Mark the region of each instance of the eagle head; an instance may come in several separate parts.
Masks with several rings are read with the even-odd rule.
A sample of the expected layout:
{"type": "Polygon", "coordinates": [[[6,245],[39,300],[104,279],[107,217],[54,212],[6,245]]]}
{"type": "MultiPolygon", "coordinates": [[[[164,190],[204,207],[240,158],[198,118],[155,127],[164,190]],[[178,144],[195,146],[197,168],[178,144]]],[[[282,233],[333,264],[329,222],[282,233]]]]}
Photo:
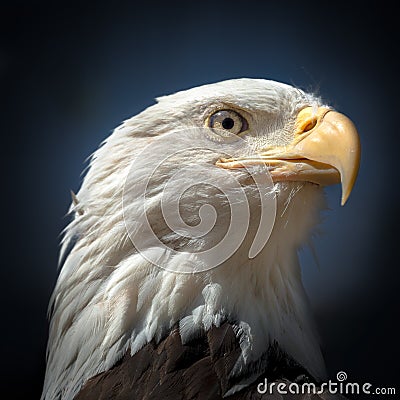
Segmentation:
{"type": "Polygon", "coordinates": [[[268,363],[268,349],[274,344],[317,379],[322,379],[325,373],[323,361],[302,282],[297,253],[300,247],[308,243],[324,206],[323,186],[338,183],[342,185],[342,205],[348,199],[357,175],[360,153],[359,139],[355,127],[347,117],[335,111],[317,97],[289,85],[263,79],[234,79],[190,89],[156,99],[157,103],[119,125],[93,155],[81,188],[73,198],[71,209],[74,216],[65,232],[62,250],[63,265],[51,301],[51,318],[47,368],[43,399],[72,399],[89,378],[114,366],[126,353],[135,354],[151,341],[158,342],[177,329],[184,344],[227,321],[231,324],[240,345],[240,354],[230,374],[242,383],[230,389],[230,394],[257,378],[268,363]]]}

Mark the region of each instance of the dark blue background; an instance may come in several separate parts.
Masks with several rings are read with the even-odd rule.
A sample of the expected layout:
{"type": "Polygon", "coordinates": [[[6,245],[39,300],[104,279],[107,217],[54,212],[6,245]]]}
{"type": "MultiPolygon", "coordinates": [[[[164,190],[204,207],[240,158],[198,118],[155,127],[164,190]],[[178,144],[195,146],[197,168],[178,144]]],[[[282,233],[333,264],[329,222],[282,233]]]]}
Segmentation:
{"type": "Polygon", "coordinates": [[[305,283],[314,307],[331,378],[340,370],[346,371],[351,382],[370,382],[377,387],[398,385],[398,362],[399,352],[397,322],[399,316],[397,243],[398,167],[398,72],[395,68],[396,34],[394,11],[377,3],[353,3],[349,5],[302,2],[173,2],[140,4],[115,2],[54,8],[48,4],[15,1],[13,5],[1,6],[0,17],[1,31],[0,64],[2,103],[2,189],[3,211],[2,304],[2,377],[6,379],[2,390],[12,398],[38,398],[42,385],[47,334],[46,307],[56,278],[59,235],[68,220],[64,217],[70,202],[69,189],[79,190],[86,159],[120,122],[153,103],[154,97],[202,84],[235,77],[258,77],[283,81],[318,93],[329,103],[352,118],[359,129],[363,149],[360,176],[348,203],[343,209],[339,206],[340,190],[339,186],[327,189],[332,212],[325,214],[324,235],[316,240],[319,269],[309,250],[302,252],[305,283]]]}

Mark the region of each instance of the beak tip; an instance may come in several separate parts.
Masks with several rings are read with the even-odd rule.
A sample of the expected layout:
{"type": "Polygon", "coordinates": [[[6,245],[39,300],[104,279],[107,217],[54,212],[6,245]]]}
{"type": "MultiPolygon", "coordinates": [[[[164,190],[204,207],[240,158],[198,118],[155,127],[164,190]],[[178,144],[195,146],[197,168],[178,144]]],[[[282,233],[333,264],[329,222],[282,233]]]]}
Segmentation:
{"type": "MultiPolygon", "coordinates": [[[[342,182],[342,191],[341,202],[341,206],[344,206],[348,200],[348,198],[349,198],[355,183],[357,175],[356,171],[348,182],[346,179],[343,181],[342,182]]],[[[342,173],[341,176],[344,176],[342,173]]],[[[357,170],[358,172],[358,167],[357,170]]]]}
{"type": "Polygon", "coordinates": [[[342,191],[341,202],[341,206],[344,206],[348,200],[352,191],[355,179],[353,180],[352,180],[351,184],[349,184],[345,182],[342,181],[342,191]]]}

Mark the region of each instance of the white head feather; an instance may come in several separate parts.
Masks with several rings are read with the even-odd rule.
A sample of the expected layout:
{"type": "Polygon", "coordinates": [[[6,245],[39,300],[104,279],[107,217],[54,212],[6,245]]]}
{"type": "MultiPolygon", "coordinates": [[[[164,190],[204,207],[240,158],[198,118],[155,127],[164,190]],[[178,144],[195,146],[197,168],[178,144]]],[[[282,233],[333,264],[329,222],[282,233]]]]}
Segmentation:
{"type": "MultiPolygon", "coordinates": [[[[173,132],[204,126],[204,118],[217,108],[228,105],[246,112],[251,117],[251,128],[245,139],[252,148],[268,145],[284,145],[292,140],[294,121],[299,110],[306,106],[320,106],[320,100],[290,86],[271,81],[254,79],[237,79],[199,87],[160,98],[157,103],[121,124],[94,154],[87,174],[72,209],[75,213],[74,219],[66,229],[62,253],[72,247],[64,262],[52,299],[52,313],[48,351],[48,362],[42,399],[72,399],[87,379],[112,367],[128,350],[133,354],[151,340],[159,340],[178,323],[183,341],[227,319],[235,324],[243,355],[232,373],[237,374],[254,364],[275,340],[285,351],[318,378],[324,377],[324,366],[302,283],[297,254],[299,247],[308,242],[314,226],[319,222],[319,212],[324,206],[324,195],[317,185],[291,182],[276,184],[272,190],[277,200],[277,217],[269,241],[256,258],[249,259],[245,250],[254,235],[257,217],[257,196],[253,195],[251,185],[247,186],[252,214],[248,233],[241,249],[217,268],[199,274],[182,274],[170,272],[152,265],[134,247],[129,237],[124,220],[124,213],[134,221],[142,207],[140,193],[130,195],[122,207],[124,187],[128,173],[136,180],[142,179],[146,166],[160,162],[164,149],[174,145],[173,132]],[[144,163],[130,173],[132,161],[150,143],[154,144],[144,163]]],[[[186,193],[182,200],[182,214],[195,219],[200,206],[208,202],[218,209],[219,227],[229,219],[229,204],[211,188],[205,187],[186,193]]],[[[148,190],[147,208],[154,221],[159,222],[160,184],[168,179],[176,168],[193,163],[192,155],[183,154],[175,165],[169,164],[154,176],[154,186],[148,190]]],[[[165,231],[163,226],[155,224],[156,233],[166,242],[185,247],[207,248],[221,233],[217,228],[198,241],[179,242],[179,235],[165,231]]],[[[174,257],[164,255],[163,264],[178,267],[188,261],[186,252],[174,257]]],[[[221,154],[198,153],[197,160],[212,165],[221,154]]],[[[216,187],[220,178],[216,175],[216,187]]]]}

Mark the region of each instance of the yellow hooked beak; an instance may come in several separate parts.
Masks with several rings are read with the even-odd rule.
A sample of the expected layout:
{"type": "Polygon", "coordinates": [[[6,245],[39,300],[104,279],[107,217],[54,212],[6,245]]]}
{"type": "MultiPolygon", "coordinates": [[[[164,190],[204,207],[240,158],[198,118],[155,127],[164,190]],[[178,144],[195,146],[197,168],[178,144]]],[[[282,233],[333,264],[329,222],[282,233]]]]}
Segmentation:
{"type": "Polygon", "coordinates": [[[273,182],[286,181],[303,181],[310,182],[324,186],[341,182],[342,188],[342,195],[341,204],[344,205],[350,194],[356,179],[359,167],[361,150],[359,138],[356,128],[348,117],[324,107],[316,109],[308,107],[301,110],[298,115],[295,126],[295,136],[292,142],[286,146],[264,149],[257,155],[244,158],[219,159],[216,165],[223,168],[238,168],[261,164],[268,165],[273,182]]]}

